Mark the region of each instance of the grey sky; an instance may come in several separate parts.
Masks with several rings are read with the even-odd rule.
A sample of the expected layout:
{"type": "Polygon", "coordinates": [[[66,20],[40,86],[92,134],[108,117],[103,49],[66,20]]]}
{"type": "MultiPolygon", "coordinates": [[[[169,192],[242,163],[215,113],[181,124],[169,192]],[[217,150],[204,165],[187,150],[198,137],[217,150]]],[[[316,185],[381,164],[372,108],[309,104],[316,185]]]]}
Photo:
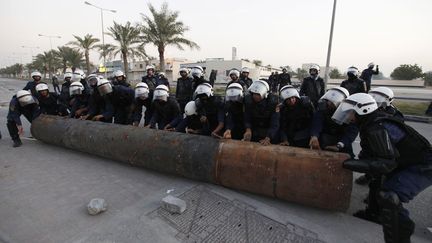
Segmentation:
{"type": "MultiPolygon", "coordinates": [[[[289,65],[297,69],[301,64],[312,62],[325,65],[333,0],[270,0],[264,1],[248,0],[223,0],[213,1],[174,0],[168,1],[170,9],[180,11],[180,18],[190,29],[186,36],[199,44],[202,49],[180,51],[172,47],[167,49],[166,57],[183,57],[193,60],[200,60],[210,57],[218,57],[231,58],[231,46],[237,46],[239,58],[260,59],[265,65],[270,64],[274,66],[289,65]]],[[[343,72],[349,65],[355,65],[362,69],[372,60],[379,65],[387,77],[393,69],[401,64],[419,64],[426,71],[432,71],[432,27],[432,0],[338,0],[331,65],[336,66],[343,72]]],[[[30,50],[20,46],[40,46],[39,50],[34,50],[34,56],[38,52],[50,50],[49,38],[39,37],[38,34],[53,35],[61,35],[62,39],[53,39],[53,47],[62,45],[74,39],[72,34],[82,36],[89,33],[101,39],[100,10],[84,4],[84,0],[63,1],[55,0],[0,0],[0,28],[2,32],[0,51],[0,66],[21,61],[30,62],[30,50]]],[[[141,21],[140,12],[148,14],[147,1],[123,0],[88,0],[104,8],[115,9],[117,13],[104,13],[105,28],[112,25],[113,20],[120,23],[128,21],[136,23],[141,21]]],[[[150,54],[157,57],[156,49],[150,45],[147,49],[150,54]]],[[[98,55],[95,51],[91,56],[93,63],[99,63],[98,55]]],[[[163,1],[150,1],[158,8],[163,1]]],[[[107,44],[113,41],[106,36],[107,44]]]]}

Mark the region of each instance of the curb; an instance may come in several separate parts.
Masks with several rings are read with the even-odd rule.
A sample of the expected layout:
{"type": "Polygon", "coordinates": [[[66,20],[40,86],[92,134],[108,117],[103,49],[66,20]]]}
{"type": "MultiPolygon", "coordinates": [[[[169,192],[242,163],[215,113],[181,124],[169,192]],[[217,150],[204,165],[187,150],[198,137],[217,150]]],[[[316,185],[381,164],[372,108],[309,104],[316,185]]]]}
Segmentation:
{"type": "Polygon", "coordinates": [[[417,122],[428,123],[432,123],[432,117],[424,116],[407,115],[404,115],[405,120],[408,121],[417,122]]]}

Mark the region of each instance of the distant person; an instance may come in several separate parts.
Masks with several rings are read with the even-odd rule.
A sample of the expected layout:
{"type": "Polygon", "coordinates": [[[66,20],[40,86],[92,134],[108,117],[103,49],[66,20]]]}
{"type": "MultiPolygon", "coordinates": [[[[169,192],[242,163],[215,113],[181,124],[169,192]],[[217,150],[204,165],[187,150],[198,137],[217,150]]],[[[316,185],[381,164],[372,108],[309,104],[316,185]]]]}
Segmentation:
{"type": "Polygon", "coordinates": [[[60,93],[60,90],[59,83],[58,79],[56,75],[53,75],[52,80],[52,84],[54,88],[54,92],[58,94],[60,93]]]}
{"type": "Polygon", "coordinates": [[[287,68],[283,68],[281,74],[279,74],[278,79],[279,83],[278,81],[279,88],[277,89],[279,90],[283,87],[287,85],[291,85],[291,77],[289,73],[288,72],[287,68]]]}
{"type": "Polygon", "coordinates": [[[251,78],[249,78],[249,74],[250,72],[249,68],[245,67],[244,66],[241,70],[240,80],[244,82],[247,86],[248,89],[251,86],[252,82],[253,82],[251,78]]]}
{"type": "Polygon", "coordinates": [[[360,79],[364,80],[366,84],[367,91],[368,93],[371,88],[371,85],[372,75],[378,75],[379,73],[379,67],[377,64],[375,70],[373,70],[375,65],[372,61],[371,63],[368,64],[368,68],[363,70],[361,74],[360,79]]]}
{"type": "Polygon", "coordinates": [[[325,87],[324,80],[320,77],[319,76],[320,68],[318,65],[314,64],[310,66],[309,71],[310,76],[305,78],[304,79],[301,86],[300,91],[300,96],[306,96],[310,99],[314,106],[315,107],[317,107],[318,101],[325,93],[325,87]]]}
{"type": "Polygon", "coordinates": [[[229,73],[230,80],[227,85],[226,88],[233,83],[237,83],[241,85],[243,88],[243,92],[246,92],[248,88],[248,87],[240,78],[239,80],[240,72],[236,69],[232,69],[229,73]]]}
{"type": "Polygon", "coordinates": [[[130,87],[130,84],[127,82],[126,77],[123,71],[119,70],[115,70],[117,71],[114,71],[113,76],[114,76],[113,85],[122,85],[126,87],[130,87]]]}
{"type": "Polygon", "coordinates": [[[425,115],[430,116],[432,116],[432,102],[431,102],[427,109],[425,113],[425,115]]]}
{"type": "Polygon", "coordinates": [[[361,79],[358,78],[358,76],[359,72],[357,68],[353,66],[352,66],[348,68],[347,73],[348,79],[343,81],[340,86],[347,89],[350,95],[358,93],[367,93],[365,81],[361,79]]]}
{"type": "Polygon", "coordinates": [[[23,90],[27,90],[31,92],[31,94],[35,97],[37,96],[36,85],[41,82],[41,80],[42,76],[40,72],[36,71],[35,71],[31,73],[31,77],[33,80],[28,82],[24,88],[23,89],[23,90]]]}

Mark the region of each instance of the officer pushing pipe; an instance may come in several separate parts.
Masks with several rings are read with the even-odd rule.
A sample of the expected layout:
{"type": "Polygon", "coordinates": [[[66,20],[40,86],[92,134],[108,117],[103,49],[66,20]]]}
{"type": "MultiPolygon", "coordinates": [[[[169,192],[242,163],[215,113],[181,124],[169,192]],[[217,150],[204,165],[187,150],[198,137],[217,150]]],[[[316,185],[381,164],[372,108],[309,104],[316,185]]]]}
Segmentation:
{"type": "Polygon", "coordinates": [[[257,143],[215,139],[205,136],[194,135],[106,123],[79,120],[47,115],[42,115],[33,122],[31,128],[32,135],[39,140],[51,144],[64,147],[145,168],[161,172],[182,176],[187,178],[216,184],[231,188],[276,198],[305,205],[331,210],[346,211],[349,206],[352,187],[352,172],[342,168],[342,162],[350,157],[346,154],[280,146],[262,146],[257,143]]]}

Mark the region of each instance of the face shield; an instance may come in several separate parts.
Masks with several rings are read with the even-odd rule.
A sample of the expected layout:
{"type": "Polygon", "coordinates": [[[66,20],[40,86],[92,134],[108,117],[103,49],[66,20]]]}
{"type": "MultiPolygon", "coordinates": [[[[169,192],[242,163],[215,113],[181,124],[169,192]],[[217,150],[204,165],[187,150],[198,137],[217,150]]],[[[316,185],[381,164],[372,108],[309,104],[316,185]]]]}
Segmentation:
{"type": "Polygon", "coordinates": [[[345,124],[350,124],[355,115],[355,109],[354,109],[356,104],[355,102],[348,100],[344,100],[339,106],[334,113],[332,117],[332,120],[336,123],[340,125],[345,124]]]}
{"type": "Polygon", "coordinates": [[[81,88],[77,86],[78,87],[70,87],[69,92],[70,96],[74,96],[83,94],[82,93],[82,89],[81,88]]]}
{"type": "Polygon", "coordinates": [[[225,99],[226,102],[242,102],[243,100],[243,90],[239,88],[229,88],[228,90],[227,88],[225,99]]]}
{"type": "Polygon", "coordinates": [[[143,87],[137,87],[139,88],[135,88],[135,98],[139,98],[143,100],[147,99],[149,95],[149,90],[143,87]]]}
{"type": "Polygon", "coordinates": [[[387,97],[380,93],[376,92],[369,92],[369,94],[373,97],[376,102],[378,106],[378,107],[382,107],[384,108],[390,105],[390,101],[389,101],[388,97],[387,97]]]}
{"type": "Polygon", "coordinates": [[[336,107],[338,107],[342,100],[343,100],[346,98],[345,94],[341,91],[337,89],[331,89],[325,93],[320,99],[326,100],[331,102],[336,107]]]}
{"type": "Polygon", "coordinates": [[[112,93],[113,90],[111,84],[109,83],[105,83],[98,86],[98,90],[99,92],[102,96],[104,95],[108,95],[106,94],[112,93]]]}
{"type": "Polygon", "coordinates": [[[21,106],[24,106],[36,103],[36,102],[32,95],[31,94],[27,94],[27,95],[22,96],[18,98],[18,100],[21,106]]]}
{"type": "Polygon", "coordinates": [[[153,100],[156,101],[167,101],[169,95],[167,91],[165,90],[155,90],[153,94],[153,100]]]}

